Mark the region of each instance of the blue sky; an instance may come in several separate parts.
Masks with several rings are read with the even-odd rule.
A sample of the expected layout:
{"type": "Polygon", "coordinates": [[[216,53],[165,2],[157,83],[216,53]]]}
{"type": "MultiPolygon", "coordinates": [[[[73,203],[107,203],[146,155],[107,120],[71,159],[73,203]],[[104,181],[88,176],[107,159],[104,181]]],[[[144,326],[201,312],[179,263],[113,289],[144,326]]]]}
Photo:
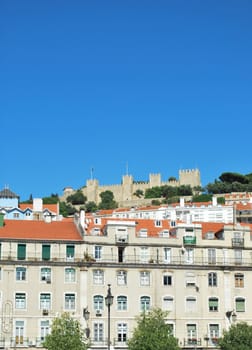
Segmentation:
{"type": "Polygon", "coordinates": [[[250,154],[251,147],[252,105],[252,2],[248,0],[152,0],[68,0],[1,0],[0,5],[0,144],[1,150],[0,189],[7,186],[24,200],[30,197],[42,197],[55,193],[62,194],[64,187],[71,186],[76,189],[84,185],[94,169],[93,176],[102,185],[119,183],[127,171],[136,181],[148,180],[149,173],[161,173],[164,182],[171,176],[178,177],[179,169],[199,168],[203,186],[215,180],[225,171],[238,172],[243,174],[252,173],[250,154]]]}

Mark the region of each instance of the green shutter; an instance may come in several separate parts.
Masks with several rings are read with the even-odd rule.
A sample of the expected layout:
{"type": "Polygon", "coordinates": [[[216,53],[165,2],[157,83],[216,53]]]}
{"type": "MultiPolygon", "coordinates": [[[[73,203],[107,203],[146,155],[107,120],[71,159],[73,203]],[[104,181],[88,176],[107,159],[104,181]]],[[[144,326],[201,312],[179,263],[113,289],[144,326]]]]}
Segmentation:
{"type": "Polygon", "coordinates": [[[50,260],[50,245],[42,245],[42,259],[45,260],[50,260]]]}
{"type": "Polygon", "coordinates": [[[239,312],[244,312],[245,310],[245,302],[243,298],[237,298],[236,301],[236,311],[239,312]]]}
{"type": "Polygon", "coordinates": [[[74,257],[74,253],[75,249],[74,245],[67,245],[66,250],[66,254],[68,258],[71,257],[71,258],[74,257]]]}
{"type": "Polygon", "coordinates": [[[20,260],[25,260],[26,256],[26,245],[24,244],[18,244],[17,259],[20,260]]]}

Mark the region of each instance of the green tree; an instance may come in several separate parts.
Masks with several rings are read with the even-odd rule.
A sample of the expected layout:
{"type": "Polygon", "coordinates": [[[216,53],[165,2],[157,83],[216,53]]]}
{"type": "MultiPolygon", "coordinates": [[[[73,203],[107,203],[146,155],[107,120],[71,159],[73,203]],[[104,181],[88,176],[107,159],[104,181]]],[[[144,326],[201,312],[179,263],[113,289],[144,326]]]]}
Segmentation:
{"type": "Polygon", "coordinates": [[[67,202],[60,202],[59,204],[59,208],[60,214],[64,216],[65,217],[74,215],[77,212],[76,208],[72,207],[71,205],[66,203],[67,202]]]}
{"type": "Polygon", "coordinates": [[[226,182],[230,183],[234,182],[238,182],[242,184],[247,184],[249,181],[248,177],[247,177],[243,175],[238,173],[226,172],[224,174],[223,172],[219,178],[222,182],[226,182]]]}
{"type": "Polygon", "coordinates": [[[100,192],[101,201],[99,205],[99,209],[105,209],[105,210],[109,209],[113,209],[117,208],[117,204],[114,200],[114,195],[112,191],[111,191],[108,190],[101,193],[100,192]]]}
{"type": "Polygon", "coordinates": [[[134,195],[138,197],[139,198],[143,197],[144,193],[142,190],[138,189],[134,192],[134,195]]]}
{"type": "Polygon", "coordinates": [[[71,204],[76,205],[85,204],[85,203],[87,199],[86,195],[85,197],[81,190],[77,190],[76,193],[73,194],[67,197],[66,199],[68,203],[73,203],[71,204]]]}
{"type": "Polygon", "coordinates": [[[133,336],[128,342],[128,349],[131,350],[179,350],[178,342],[176,338],[171,334],[170,326],[166,323],[165,319],[167,316],[167,312],[163,312],[160,308],[155,308],[148,312],[146,312],[137,317],[137,325],[133,332],[133,336]]]}
{"type": "Polygon", "coordinates": [[[98,208],[95,202],[91,201],[89,203],[88,201],[85,205],[85,208],[86,212],[93,212],[97,211],[98,208]]]}
{"type": "Polygon", "coordinates": [[[51,333],[47,335],[43,344],[44,347],[49,350],[86,350],[89,344],[88,343],[84,336],[84,331],[81,327],[79,321],[75,320],[71,317],[69,313],[63,313],[61,316],[54,319],[51,328],[51,333]]]}
{"type": "Polygon", "coordinates": [[[219,347],[223,350],[251,350],[252,346],[252,326],[247,324],[246,322],[238,322],[240,323],[232,324],[229,330],[224,330],[223,335],[219,340],[218,343],[219,347]]]}

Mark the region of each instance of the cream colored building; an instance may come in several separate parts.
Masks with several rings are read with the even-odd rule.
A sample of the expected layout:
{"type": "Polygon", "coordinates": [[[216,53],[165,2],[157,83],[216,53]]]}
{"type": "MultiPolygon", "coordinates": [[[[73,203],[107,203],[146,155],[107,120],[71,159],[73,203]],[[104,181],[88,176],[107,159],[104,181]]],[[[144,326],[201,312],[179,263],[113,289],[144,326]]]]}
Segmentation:
{"type": "Polygon", "coordinates": [[[252,276],[252,253],[251,226],[216,223],[177,223],[159,219],[127,219],[87,216],[81,211],[80,218],[76,217],[74,222],[50,222],[6,220],[0,223],[1,259],[0,299],[1,303],[1,331],[0,346],[7,348],[29,347],[33,349],[41,347],[43,339],[50,330],[50,325],[53,319],[64,311],[70,312],[72,316],[80,321],[84,328],[88,328],[92,349],[102,350],[107,347],[108,325],[108,311],[104,303],[109,283],[114,299],[111,309],[110,328],[111,350],[127,348],[127,341],[131,336],[136,323],[135,316],[156,306],[169,311],[167,321],[173,329],[174,335],[183,349],[216,349],[216,339],[236,320],[251,323],[252,311],[252,302],[250,295],[252,276]],[[89,321],[85,321],[82,313],[86,307],[90,313],[89,321]]]}

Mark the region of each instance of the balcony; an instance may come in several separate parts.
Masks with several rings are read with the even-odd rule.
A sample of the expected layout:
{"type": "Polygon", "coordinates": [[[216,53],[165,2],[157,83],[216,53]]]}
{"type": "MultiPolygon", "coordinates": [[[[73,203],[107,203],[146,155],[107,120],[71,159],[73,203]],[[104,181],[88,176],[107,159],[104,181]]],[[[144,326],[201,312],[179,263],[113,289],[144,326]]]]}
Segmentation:
{"type": "Polygon", "coordinates": [[[244,239],[242,238],[233,238],[232,241],[232,247],[236,247],[243,248],[244,246],[244,239]]]}
{"type": "Polygon", "coordinates": [[[116,238],[116,244],[121,244],[119,245],[123,244],[127,244],[128,242],[128,235],[116,235],[115,240],[116,238]]]}
{"type": "Polygon", "coordinates": [[[194,236],[184,236],[183,239],[183,243],[185,246],[189,246],[196,245],[196,237],[194,236]]]}
{"type": "Polygon", "coordinates": [[[184,346],[192,347],[194,350],[196,346],[201,346],[201,339],[193,338],[186,338],[188,339],[184,339],[184,346]]]}

